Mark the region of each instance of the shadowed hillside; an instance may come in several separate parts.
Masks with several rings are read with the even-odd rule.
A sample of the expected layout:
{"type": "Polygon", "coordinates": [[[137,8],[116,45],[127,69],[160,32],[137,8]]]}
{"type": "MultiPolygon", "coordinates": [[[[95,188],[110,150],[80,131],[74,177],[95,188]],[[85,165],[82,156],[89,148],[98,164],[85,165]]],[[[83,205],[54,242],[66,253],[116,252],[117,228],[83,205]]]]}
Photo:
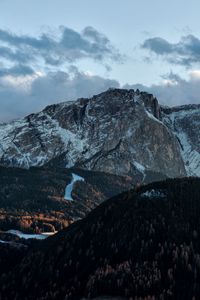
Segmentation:
{"type": "Polygon", "coordinates": [[[105,200],[121,192],[131,188],[133,184],[131,177],[124,177],[98,172],[92,172],[76,169],[48,168],[31,168],[28,170],[13,168],[8,168],[0,167],[0,230],[17,229],[28,232],[50,231],[59,230],[66,227],[74,221],[83,217],[94,208],[105,200]],[[74,201],[70,201],[64,198],[66,186],[72,181],[72,173],[82,176],[85,181],[78,181],[73,185],[72,196],[74,201]]]}
{"type": "Polygon", "coordinates": [[[36,245],[34,250],[30,253],[9,273],[4,273],[1,277],[0,294],[3,299],[77,299],[104,296],[119,296],[131,299],[156,299],[196,300],[200,298],[200,242],[199,238],[200,228],[200,178],[168,180],[148,185],[137,190],[123,193],[105,202],[88,215],[85,219],[78,221],[54,236],[36,245]]]}

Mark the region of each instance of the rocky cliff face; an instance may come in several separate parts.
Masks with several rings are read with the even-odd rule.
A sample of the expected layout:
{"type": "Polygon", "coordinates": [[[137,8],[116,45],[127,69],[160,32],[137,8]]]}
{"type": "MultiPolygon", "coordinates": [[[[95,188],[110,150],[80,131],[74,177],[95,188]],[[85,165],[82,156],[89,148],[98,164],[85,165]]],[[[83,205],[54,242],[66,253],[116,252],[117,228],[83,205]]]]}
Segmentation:
{"type": "Polygon", "coordinates": [[[32,166],[40,166],[48,163],[69,167],[80,167],[90,170],[103,171],[108,173],[133,176],[139,181],[147,179],[150,174],[162,174],[172,177],[184,176],[186,172],[180,143],[172,129],[169,114],[161,109],[156,98],[147,93],[131,90],[112,89],[89,99],[79,99],[75,102],[67,102],[46,107],[42,112],[30,115],[25,118],[6,125],[0,125],[0,165],[28,168],[32,166]],[[166,122],[163,122],[163,115],[166,122]]]}

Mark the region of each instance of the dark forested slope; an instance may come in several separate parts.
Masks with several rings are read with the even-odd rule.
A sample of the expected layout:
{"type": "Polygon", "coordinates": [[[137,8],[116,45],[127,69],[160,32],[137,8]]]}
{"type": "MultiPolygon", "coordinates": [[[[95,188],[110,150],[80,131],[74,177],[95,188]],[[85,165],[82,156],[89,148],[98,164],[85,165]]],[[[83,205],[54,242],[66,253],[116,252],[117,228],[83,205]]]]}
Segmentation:
{"type": "Polygon", "coordinates": [[[67,226],[74,221],[85,216],[90,211],[105,200],[121,192],[131,188],[134,185],[132,180],[129,176],[124,177],[98,172],[87,171],[74,169],[54,168],[49,167],[41,168],[31,168],[28,170],[17,168],[10,168],[0,167],[0,230],[17,229],[30,232],[50,231],[59,230],[67,226]],[[72,195],[74,201],[70,201],[64,198],[66,186],[71,182],[73,173],[82,177],[85,181],[78,181],[73,184],[72,195]]]}
{"type": "Polygon", "coordinates": [[[200,179],[196,178],[169,180],[144,186],[136,191],[132,191],[121,194],[105,202],[89,214],[86,218],[71,225],[54,236],[38,244],[33,251],[28,253],[22,261],[9,273],[2,274],[0,288],[1,299],[28,299],[77,299],[101,296],[102,295],[121,296],[133,299],[164,299],[189,300],[200,299],[200,241],[199,237],[200,229],[200,179]]]}

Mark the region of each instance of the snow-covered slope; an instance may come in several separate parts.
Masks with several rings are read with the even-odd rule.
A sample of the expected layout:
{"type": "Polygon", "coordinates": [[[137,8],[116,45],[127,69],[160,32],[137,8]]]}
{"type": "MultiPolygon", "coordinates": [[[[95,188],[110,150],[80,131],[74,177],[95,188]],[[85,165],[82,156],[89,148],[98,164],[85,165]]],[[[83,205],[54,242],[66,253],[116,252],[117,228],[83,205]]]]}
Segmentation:
{"type": "Polygon", "coordinates": [[[73,166],[73,157],[78,155],[83,149],[84,145],[84,141],[71,131],[61,127],[56,119],[51,118],[51,116],[44,112],[29,116],[25,118],[6,125],[0,125],[0,152],[1,162],[5,165],[17,166],[27,168],[31,166],[40,166],[42,165],[63,152],[68,148],[71,149],[68,165],[73,166]]]}
{"type": "Polygon", "coordinates": [[[187,175],[192,176],[200,176],[200,105],[189,105],[187,106],[182,106],[169,109],[163,109],[165,116],[163,120],[168,127],[173,131],[177,138],[180,144],[181,153],[185,166],[187,173],[187,175]]]}
{"type": "Polygon", "coordinates": [[[25,168],[32,166],[39,166],[49,163],[56,165],[71,167],[76,166],[91,170],[103,171],[109,173],[134,176],[139,182],[146,178],[146,173],[151,172],[173,177],[186,175],[185,169],[178,142],[172,131],[161,121],[161,111],[157,99],[148,93],[131,90],[112,89],[89,99],[80,99],[75,102],[68,102],[49,106],[39,113],[30,115],[25,118],[6,125],[0,125],[0,164],[8,166],[17,166],[25,168]]]}

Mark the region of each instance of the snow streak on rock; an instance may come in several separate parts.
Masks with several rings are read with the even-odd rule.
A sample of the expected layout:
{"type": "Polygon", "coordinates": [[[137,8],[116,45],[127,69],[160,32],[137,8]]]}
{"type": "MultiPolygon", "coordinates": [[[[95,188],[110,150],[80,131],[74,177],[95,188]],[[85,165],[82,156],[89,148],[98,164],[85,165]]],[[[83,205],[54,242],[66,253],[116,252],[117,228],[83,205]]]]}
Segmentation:
{"type": "Polygon", "coordinates": [[[196,176],[200,177],[200,107],[197,105],[189,105],[187,106],[178,107],[166,110],[163,111],[168,113],[164,116],[164,121],[168,127],[169,126],[177,137],[180,145],[181,154],[184,162],[186,171],[188,176],[196,176]]]}
{"type": "Polygon", "coordinates": [[[86,180],[82,177],[73,173],[72,174],[72,181],[66,186],[64,198],[65,199],[69,201],[73,201],[74,199],[72,197],[72,193],[75,182],[80,181],[84,181],[86,180]]]}

